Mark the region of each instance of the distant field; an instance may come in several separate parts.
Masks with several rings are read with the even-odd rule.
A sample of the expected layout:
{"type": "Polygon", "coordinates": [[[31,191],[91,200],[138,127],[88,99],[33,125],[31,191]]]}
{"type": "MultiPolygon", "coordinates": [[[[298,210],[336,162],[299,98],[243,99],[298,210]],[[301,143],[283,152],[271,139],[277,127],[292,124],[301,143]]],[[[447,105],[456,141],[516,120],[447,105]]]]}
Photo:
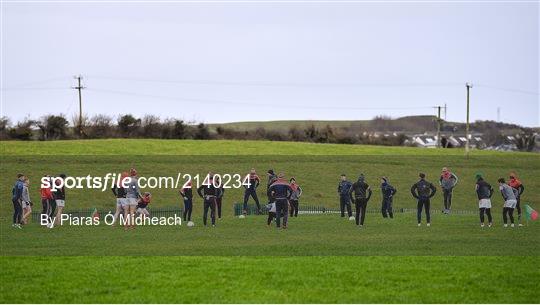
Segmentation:
{"type": "MultiPolygon", "coordinates": [[[[451,155],[464,156],[464,149],[427,149],[411,147],[397,147],[368,145],[322,144],[294,142],[220,140],[203,141],[199,140],[170,140],[148,139],[105,139],[103,140],[85,140],[39,141],[0,141],[0,147],[2,155],[215,155],[360,155],[423,155],[427,156],[436,155],[444,156],[451,155]]],[[[540,156],[540,154],[503,152],[474,150],[470,154],[474,156],[497,155],[509,157],[514,156],[540,156]]]]}
{"type": "MultiPolygon", "coordinates": [[[[474,190],[474,173],[481,170],[493,185],[498,177],[516,170],[526,185],[523,201],[540,210],[540,154],[474,151],[467,160],[461,150],[435,150],[414,148],[251,141],[202,141],[116,140],[37,142],[2,142],[1,189],[5,203],[0,210],[0,303],[130,302],[179,303],[185,302],[290,303],[320,302],[355,303],[383,302],[426,303],[537,303],[540,223],[536,222],[520,228],[501,228],[501,199],[497,192],[493,197],[495,227],[481,229],[478,224],[477,205],[474,190]],[[375,190],[369,208],[380,208],[379,176],[387,175],[398,189],[395,200],[395,209],[416,207],[408,191],[420,171],[426,172],[430,180],[435,181],[442,166],[448,166],[458,174],[460,181],[454,193],[454,209],[472,211],[465,215],[433,213],[433,227],[416,227],[415,213],[397,213],[394,220],[382,219],[379,213],[368,213],[365,228],[361,229],[335,214],[321,215],[303,215],[290,221],[290,229],[286,231],[265,227],[265,216],[253,216],[243,219],[233,217],[232,204],[241,200],[242,190],[229,190],[225,193],[224,216],[216,228],[201,227],[201,200],[195,199],[194,215],[195,227],[141,227],[129,232],[103,225],[95,227],[60,227],[50,230],[33,223],[20,230],[10,228],[12,206],[8,199],[16,172],[23,172],[31,177],[33,200],[38,203],[38,179],[44,174],[66,173],[73,176],[99,175],[125,170],[134,165],[142,176],[163,176],[184,173],[245,173],[252,167],[256,167],[266,183],[265,171],[269,168],[297,177],[305,192],[300,203],[337,207],[336,188],[339,175],[344,171],[354,180],[361,171],[375,190]]],[[[96,207],[113,210],[115,201],[110,190],[72,190],[67,193],[67,209],[96,207]]],[[[155,207],[180,206],[180,199],[175,189],[152,190],[155,207]]],[[[440,209],[442,198],[440,192],[433,198],[432,209],[440,209]]],[[[264,203],[264,187],[260,188],[259,196],[264,203]]]]}
{"type": "Polygon", "coordinates": [[[341,120],[326,121],[322,120],[303,120],[299,121],[295,120],[283,120],[281,121],[266,121],[244,122],[239,122],[216,124],[210,124],[209,127],[216,127],[220,126],[237,130],[246,130],[250,131],[255,130],[258,128],[263,128],[267,130],[272,130],[286,132],[291,128],[294,127],[298,128],[302,130],[313,125],[315,127],[320,129],[324,128],[328,125],[334,128],[365,128],[370,124],[371,120],[357,120],[353,121],[341,120]]]}

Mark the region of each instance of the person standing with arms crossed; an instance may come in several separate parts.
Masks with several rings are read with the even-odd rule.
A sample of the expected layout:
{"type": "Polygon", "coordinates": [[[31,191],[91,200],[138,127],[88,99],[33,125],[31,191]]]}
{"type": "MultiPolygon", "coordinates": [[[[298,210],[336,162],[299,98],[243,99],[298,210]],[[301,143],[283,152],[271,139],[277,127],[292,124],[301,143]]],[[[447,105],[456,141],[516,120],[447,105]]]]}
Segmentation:
{"type": "Polygon", "coordinates": [[[424,208],[425,210],[427,225],[429,228],[431,219],[430,214],[430,199],[434,196],[436,192],[436,188],[432,183],[425,180],[426,175],[423,173],[419,173],[420,180],[411,187],[411,193],[414,198],[417,199],[417,218],[418,226],[421,226],[421,221],[422,209],[424,208]]]}
{"type": "Polygon", "coordinates": [[[439,183],[442,189],[443,193],[443,206],[444,208],[442,212],[445,214],[449,214],[451,209],[453,188],[457,185],[458,181],[458,177],[453,173],[449,171],[447,167],[443,167],[442,170],[441,175],[439,179],[439,183]]]}
{"type": "Polygon", "coordinates": [[[351,182],[347,180],[347,178],[345,174],[341,174],[341,180],[338,185],[337,191],[340,199],[340,205],[341,217],[343,218],[345,215],[345,207],[347,210],[349,219],[352,215],[352,211],[350,201],[351,201],[351,197],[350,192],[351,192],[352,184],[351,182]]]}
{"type": "Polygon", "coordinates": [[[23,214],[22,207],[22,195],[24,186],[23,182],[25,178],[24,174],[17,174],[17,179],[13,187],[12,192],[12,201],[14,209],[13,218],[13,222],[12,226],[15,228],[21,229],[22,215],[23,214]]]}
{"type": "Polygon", "coordinates": [[[298,217],[299,205],[299,199],[302,194],[302,189],[296,182],[295,178],[293,176],[289,181],[291,189],[293,190],[293,194],[291,195],[290,202],[290,217],[298,217]]]}

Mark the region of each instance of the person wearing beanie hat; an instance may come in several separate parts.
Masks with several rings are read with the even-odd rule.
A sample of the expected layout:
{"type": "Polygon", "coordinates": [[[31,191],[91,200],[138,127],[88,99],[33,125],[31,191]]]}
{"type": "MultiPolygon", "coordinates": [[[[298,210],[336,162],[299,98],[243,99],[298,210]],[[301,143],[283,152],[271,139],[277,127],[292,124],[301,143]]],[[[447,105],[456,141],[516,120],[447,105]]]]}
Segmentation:
{"type": "Polygon", "coordinates": [[[372,191],[369,185],[365,182],[365,178],[364,174],[360,174],[357,181],[353,184],[349,192],[352,200],[354,201],[356,214],[355,219],[357,225],[361,227],[364,225],[365,216],[368,202],[372,194],[372,191]]]}
{"type": "Polygon", "coordinates": [[[419,176],[420,180],[411,187],[411,193],[414,198],[417,199],[417,216],[418,226],[421,226],[421,219],[422,209],[425,209],[426,218],[427,222],[427,226],[430,226],[430,199],[434,196],[436,192],[436,188],[432,183],[425,180],[426,175],[424,173],[420,173],[419,176]]]}
{"type": "Polygon", "coordinates": [[[348,215],[349,219],[352,215],[351,202],[351,197],[350,192],[352,188],[352,184],[351,182],[347,180],[347,178],[345,174],[341,174],[340,179],[341,179],[338,185],[337,191],[340,199],[340,206],[341,216],[343,219],[344,215],[345,209],[346,207],[348,215]]]}
{"type": "Polygon", "coordinates": [[[446,167],[443,167],[439,180],[439,183],[442,189],[443,193],[443,214],[449,214],[450,212],[452,200],[452,195],[454,187],[458,184],[458,177],[446,167]]]}
{"type": "Polygon", "coordinates": [[[396,193],[397,191],[389,182],[387,177],[381,177],[381,183],[382,201],[382,205],[381,210],[383,218],[387,218],[388,216],[393,219],[393,208],[392,210],[393,197],[396,193]]]}
{"type": "Polygon", "coordinates": [[[481,173],[477,173],[475,176],[477,181],[475,187],[478,199],[480,222],[481,227],[484,227],[484,219],[485,219],[484,215],[487,215],[488,221],[488,226],[490,227],[492,226],[491,203],[491,198],[493,194],[493,188],[489,183],[485,181],[481,173]]]}
{"type": "MultiPolygon", "coordinates": [[[[268,191],[273,183],[277,181],[278,178],[273,169],[269,169],[267,172],[268,177],[267,186],[267,193],[268,195],[268,191]]],[[[268,196],[268,204],[272,203],[272,197],[270,196],[268,196]]]]}

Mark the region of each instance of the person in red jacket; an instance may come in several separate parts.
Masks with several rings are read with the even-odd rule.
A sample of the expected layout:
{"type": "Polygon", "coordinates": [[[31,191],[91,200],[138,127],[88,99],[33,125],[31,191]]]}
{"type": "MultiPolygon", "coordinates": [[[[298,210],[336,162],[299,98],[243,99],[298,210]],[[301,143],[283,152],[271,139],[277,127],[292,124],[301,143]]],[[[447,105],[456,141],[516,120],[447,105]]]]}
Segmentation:
{"type": "Polygon", "coordinates": [[[524,191],[524,187],[521,181],[517,178],[517,174],[515,173],[510,173],[508,183],[509,186],[517,190],[517,195],[516,197],[517,201],[516,208],[518,215],[518,226],[523,226],[523,224],[521,224],[521,216],[522,212],[520,204],[520,198],[522,194],[524,191]]]}
{"type": "MultiPolygon", "coordinates": [[[[53,206],[55,209],[55,203],[53,195],[50,187],[43,187],[43,185],[40,189],[41,200],[42,208],[41,218],[39,219],[43,219],[47,218],[49,222],[54,213],[53,206]],[[47,215],[48,216],[43,216],[43,215],[47,215]]],[[[48,175],[43,178],[45,178],[50,181],[50,176],[48,175]]]]}

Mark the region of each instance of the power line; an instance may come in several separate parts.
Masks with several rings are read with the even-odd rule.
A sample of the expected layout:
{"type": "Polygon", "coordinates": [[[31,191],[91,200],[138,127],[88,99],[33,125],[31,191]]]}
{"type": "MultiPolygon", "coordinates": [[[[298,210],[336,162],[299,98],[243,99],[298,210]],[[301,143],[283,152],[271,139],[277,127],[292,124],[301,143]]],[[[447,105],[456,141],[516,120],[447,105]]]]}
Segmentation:
{"type": "Polygon", "coordinates": [[[227,104],[243,106],[262,107],[281,107],[305,109],[334,110],[400,110],[423,109],[431,109],[432,107],[423,106],[419,107],[348,107],[326,106],[316,106],[292,104],[262,103],[243,102],[205,99],[193,98],[175,97],[132,92],[94,88],[87,88],[91,91],[133,96],[166,100],[190,102],[208,103],[215,104],[227,104]]]}
{"type": "Polygon", "coordinates": [[[480,84],[477,85],[475,84],[476,87],[480,87],[497,90],[511,92],[524,94],[531,95],[536,95],[536,96],[540,95],[540,93],[538,92],[529,91],[525,90],[508,88],[497,87],[488,85],[480,84]]]}
{"type": "Polygon", "coordinates": [[[154,79],[123,77],[97,76],[89,76],[93,78],[118,81],[145,82],[172,84],[197,85],[226,86],[237,86],[260,87],[308,87],[312,88],[327,87],[449,87],[462,85],[462,83],[455,82],[443,83],[372,83],[350,82],[333,83],[323,82],[270,82],[264,81],[260,82],[246,81],[227,81],[205,80],[176,80],[154,79]]]}

